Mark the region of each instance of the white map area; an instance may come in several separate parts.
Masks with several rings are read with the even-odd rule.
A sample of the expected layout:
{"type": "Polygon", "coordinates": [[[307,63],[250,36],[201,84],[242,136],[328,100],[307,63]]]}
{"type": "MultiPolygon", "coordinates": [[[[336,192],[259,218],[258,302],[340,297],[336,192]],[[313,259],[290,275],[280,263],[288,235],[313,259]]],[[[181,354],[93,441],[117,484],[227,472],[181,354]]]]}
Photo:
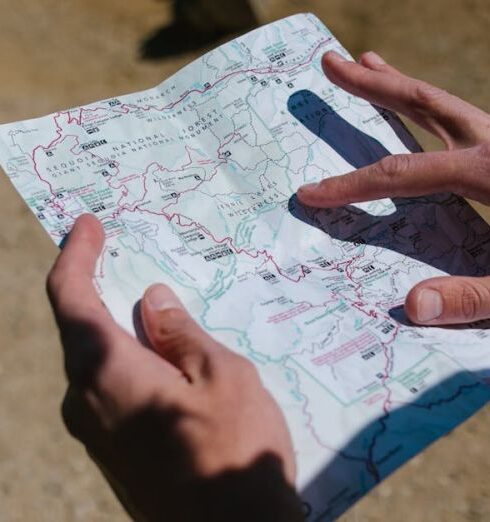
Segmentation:
{"type": "MultiPolygon", "coordinates": [[[[328,120],[361,134],[391,153],[406,152],[410,137],[393,115],[379,110],[335,87],[322,74],[320,56],[329,49],[348,54],[314,15],[298,15],[256,30],[205,55],[154,89],[0,127],[0,158],[2,167],[52,238],[59,244],[79,214],[93,211],[103,221],[108,237],[95,280],[114,317],[129,330],[133,330],[133,307],[148,286],[158,281],[172,285],[194,316],[218,340],[255,362],[266,385],[282,407],[293,435],[307,520],[332,520],[403,462],[471,415],[490,398],[486,384],[490,362],[489,337],[484,324],[459,329],[414,328],[404,318],[400,307],[408,291],[417,282],[438,274],[484,275],[490,261],[490,229],[464,201],[450,195],[391,202],[387,200],[327,212],[300,207],[293,195],[301,184],[353,170],[349,154],[329,135],[328,120]]],[[[343,144],[357,154],[357,142],[343,144]]]]}

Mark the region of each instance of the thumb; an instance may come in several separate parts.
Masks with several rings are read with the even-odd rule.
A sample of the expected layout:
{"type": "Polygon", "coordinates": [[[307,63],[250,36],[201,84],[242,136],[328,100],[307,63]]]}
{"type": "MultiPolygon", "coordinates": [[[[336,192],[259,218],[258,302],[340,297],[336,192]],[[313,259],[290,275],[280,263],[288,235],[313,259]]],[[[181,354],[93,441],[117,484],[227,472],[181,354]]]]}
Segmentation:
{"type": "Polygon", "coordinates": [[[457,324],[468,323],[484,319],[490,318],[490,277],[475,278],[469,277],[438,277],[421,282],[412,289],[407,296],[405,304],[405,310],[410,320],[417,324],[432,325],[457,324]]]}
{"type": "Polygon", "coordinates": [[[141,303],[142,318],[145,332],[154,350],[183,373],[189,382],[193,382],[206,376],[209,368],[209,359],[212,354],[221,349],[220,345],[205,332],[200,327],[192,318],[173,291],[165,285],[157,284],[147,289],[141,303]]]}

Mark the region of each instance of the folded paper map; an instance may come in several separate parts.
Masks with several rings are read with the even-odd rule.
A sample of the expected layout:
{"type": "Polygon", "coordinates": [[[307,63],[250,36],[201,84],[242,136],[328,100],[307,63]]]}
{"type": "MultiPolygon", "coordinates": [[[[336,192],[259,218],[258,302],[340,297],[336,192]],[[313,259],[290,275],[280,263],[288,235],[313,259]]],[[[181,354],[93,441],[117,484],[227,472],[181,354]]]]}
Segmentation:
{"type": "Polygon", "coordinates": [[[287,419],[297,454],[299,488],[308,520],[332,520],[408,459],[477,411],[490,397],[486,382],[490,365],[490,338],[484,323],[455,328],[416,327],[404,316],[402,304],[409,289],[427,277],[448,274],[484,276],[490,265],[490,228],[461,198],[447,193],[413,199],[380,200],[328,211],[301,206],[294,193],[300,185],[351,171],[391,154],[420,150],[397,116],[351,95],[326,80],[321,68],[321,55],[332,48],[348,58],[348,54],[319,20],[309,13],[284,19],[240,37],[203,56],[152,90],[117,97],[41,118],[0,126],[0,161],[6,173],[53,240],[59,245],[80,213],[94,213],[104,225],[108,237],[95,274],[96,286],[115,319],[129,331],[133,331],[133,307],[148,286],[160,281],[174,288],[194,317],[214,337],[254,362],[287,419]]]}

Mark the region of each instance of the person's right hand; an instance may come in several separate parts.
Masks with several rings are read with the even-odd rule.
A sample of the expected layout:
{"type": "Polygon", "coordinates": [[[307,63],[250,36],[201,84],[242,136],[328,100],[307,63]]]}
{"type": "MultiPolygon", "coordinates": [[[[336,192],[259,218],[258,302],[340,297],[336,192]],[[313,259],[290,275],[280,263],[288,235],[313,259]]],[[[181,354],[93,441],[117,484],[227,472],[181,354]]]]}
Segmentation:
{"type": "Polygon", "coordinates": [[[96,261],[104,243],[103,226],[92,216],[82,216],[77,221],[48,279],[48,290],[61,335],[69,384],[63,410],[65,421],[70,432],[85,445],[134,519],[147,521],[192,522],[259,521],[268,522],[274,520],[298,522],[303,519],[300,501],[294,489],[295,461],[291,440],[282,412],[262,384],[254,366],[213,339],[194,322],[174,293],[165,285],[154,285],[147,290],[141,302],[142,319],[151,350],[117,325],[101,301],[92,282],[96,261]]]}
{"type": "MultiPolygon", "coordinates": [[[[320,183],[305,185],[298,190],[298,199],[305,205],[323,208],[331,208],[388,197],[413,197],[439,192],[451,192],[490,205],[490,115],[445,91],[418,80],[405,76],[373,52],[365,53],[358,63],[348,61],[333,51],[323,56],[323,66],[325,73],[330,80],[352,94],[362,97],[379,106],[402,113],[442,140],[446,146],[446,151],[397,155],[389,156],[376,163],[345,175],[324,179],[320,183]]],[[[406,299],[405,309],[408,316],[414,323],[432,325],[472,322],[490,317],[490,276],[480,278],[460,277],[438,277],[421,282],[410,291],[406,299]]]]}

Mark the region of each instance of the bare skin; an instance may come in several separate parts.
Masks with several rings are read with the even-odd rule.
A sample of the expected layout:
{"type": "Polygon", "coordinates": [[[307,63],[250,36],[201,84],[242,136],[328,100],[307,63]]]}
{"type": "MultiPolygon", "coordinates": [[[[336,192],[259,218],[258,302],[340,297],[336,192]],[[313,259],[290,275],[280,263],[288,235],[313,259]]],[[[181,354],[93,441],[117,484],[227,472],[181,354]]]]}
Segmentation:
{"type": "MultiPolygon", "coordinates": [[[[403,114],[439,138],[447,146],[444,151],[389,156],[374,164],[347,174],[326,179],[317,184],[304,185],[297,192],[298,199],[306,205],[322,208],[334,208],[357,202],[369,201],[386,197],[412,197],[447,191],[490,205],[490,115],[462,100],[438,88],[404,75],[371,51],[362,55],[358,63],[348,61],[333,51],[324,55],[322,65],[327,77],[342,88],[377,105],[403,114]]],[[[447,277],[433,278],[419,283],[407,295],[405,309],[408,316],[414,323],[428,325],[467,323],[490,317],[490,277],[447,277]]]]}
{"type": "Polygon", "coordinates": [[[216,342],[193,321],[173,292],[164,285],[154,285],[147,290],[141,302],[142,321],[151,349],[146,347],[117,325],[100,300],[92,281],[96,262],[104,243],[103,228],[93,216],[85,215],[78,219],[63,250],[48,277],[48,291],[61,334],[69,384],[63,407],[64,418],[69,431],[84,444],[133,518],[148,521],[274,521],[302,521],[300,502],[294,489],[295,461],[290,436],[283,416],[275,402],[263,386],[256,370],[250,362],[216,342]]]}

